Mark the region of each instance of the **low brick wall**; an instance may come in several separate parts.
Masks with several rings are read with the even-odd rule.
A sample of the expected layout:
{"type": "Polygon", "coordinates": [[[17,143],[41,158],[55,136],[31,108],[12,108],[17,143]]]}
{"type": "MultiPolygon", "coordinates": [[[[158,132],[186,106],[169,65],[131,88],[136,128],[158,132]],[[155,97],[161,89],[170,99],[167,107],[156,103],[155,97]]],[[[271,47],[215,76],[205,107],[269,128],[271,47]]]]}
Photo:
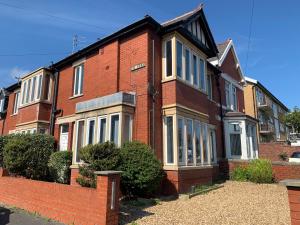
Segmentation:
{"type": "Polygon", "coordinates": [[[119,207],[119,187],[120,177],[119,173],[110,171],[104,171],[97,176],[97,189],[75,186],[39,181],[30,180],[22,178],[7,177],[5,173],[0,167],[0,202],[6,204],[24,209],[32,212],[36,212],[44,216],[67,224],[102,225],[118,225],[119,207]],[[115,196],[112,195],[112,189],[114,189],[115,196]]]}
{"type": "MultiPolygon", "coordinates": [[[[300,179],[300,163],[279,162],[278,161],[276,162],[272,162],[272,168],[275,180],[278,182],[279,181],[287,179],[300,179]]],[[[229,178],[229,175],[236,167],[241,166],[247,166],[249,162],[250,161],[236,160],[224,160],[220,162],[219,163],[220,168],[224,173],[225,178],[229,178]]]]}
{"type": "Polygon", "coordinates": [[[295,151],[299,150],[300,152],[300,147],[291,146],[287,144],[284,142],[274,142],[270,143],[260,143],[259,146],[259,158],[264,158],[268,159],[272,161],[279,161],[281,160],[279,156],[280,153],[287,153],[288,157],[295,151]]]}

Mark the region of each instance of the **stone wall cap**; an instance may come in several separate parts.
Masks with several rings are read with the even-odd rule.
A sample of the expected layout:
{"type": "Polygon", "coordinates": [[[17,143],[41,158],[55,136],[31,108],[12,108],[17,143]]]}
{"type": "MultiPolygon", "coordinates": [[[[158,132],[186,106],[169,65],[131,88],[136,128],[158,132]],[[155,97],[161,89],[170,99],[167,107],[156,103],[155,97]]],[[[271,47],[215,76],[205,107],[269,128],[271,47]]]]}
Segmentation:
{"type": "Polygon", "coordinates": [[[283,180],[279,182],[281,186],[282,185],[289,187],[300,187],[300,179],[286,179],[284,180],[283,180]]]}
{"type": "Polygon", "coordinates": [[[95,171],[94,174],[96,175],[103,176],[116,174],[120,174],[123,172],[121,171],[115,171],[112,170],[108,171],[95,171]]]}

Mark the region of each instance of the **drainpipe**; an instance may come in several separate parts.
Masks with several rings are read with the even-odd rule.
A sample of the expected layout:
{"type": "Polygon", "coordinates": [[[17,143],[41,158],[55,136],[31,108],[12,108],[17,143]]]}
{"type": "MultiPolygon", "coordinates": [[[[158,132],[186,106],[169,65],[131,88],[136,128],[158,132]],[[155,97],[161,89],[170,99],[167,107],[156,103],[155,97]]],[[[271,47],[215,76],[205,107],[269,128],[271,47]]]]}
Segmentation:
{"type": "Polygon", "coordinates": [[[54,74],[54,93],[52,103],[50,118],[50,135],[54,136],[55,121],[55,117],[57,109],[56,108],[57,102],[58,88],[59,76],[59,72],[55,67],[54,69],[55,73],[54,74]]]}
{"type": "Polygon", "coordinates": [[[224,135],[225,137],[224,123],[223,118],[224,120],[222,105],[223,107],[222,100],[222,95],[220,85],[220,78],[221,74],[217,74],[217,89],[219,94],[219,98],[220,110],[219,112],[221,120],[222,136],[222,158],[225,158],[226,156],[225,143],[225,139],[224,135]]]}
{"type": "MultiPolygon", "coordinates": [[[[152,101],[152,143],[153,149],[155,149],[154,144],[155,146],[155,94],[151,97],[153,98],[152,101]]],[[[155,42],[153,38],[152,40],[152,81],[153,89],[155,86],[155,42]]]]}

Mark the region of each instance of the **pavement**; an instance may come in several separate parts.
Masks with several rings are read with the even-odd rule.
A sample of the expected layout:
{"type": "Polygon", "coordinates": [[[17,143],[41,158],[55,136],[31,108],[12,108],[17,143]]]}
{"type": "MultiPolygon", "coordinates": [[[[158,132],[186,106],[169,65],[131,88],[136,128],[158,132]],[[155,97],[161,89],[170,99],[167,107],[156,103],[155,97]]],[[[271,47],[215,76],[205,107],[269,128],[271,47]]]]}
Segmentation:
{"type": "Polygon", "coordinates": [[[12,208],[0,205],[0,225],[63,225],[63,224],[44,218],[41,217],[35,214],[32,214],[26,211],[20,209],[12,208]]]}

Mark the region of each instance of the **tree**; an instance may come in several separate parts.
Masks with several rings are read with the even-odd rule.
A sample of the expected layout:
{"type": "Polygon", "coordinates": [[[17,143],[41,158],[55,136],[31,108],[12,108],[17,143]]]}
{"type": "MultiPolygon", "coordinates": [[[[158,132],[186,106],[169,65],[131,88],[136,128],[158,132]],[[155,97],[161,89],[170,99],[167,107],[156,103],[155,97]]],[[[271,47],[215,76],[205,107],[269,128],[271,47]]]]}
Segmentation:
{"type": "Polygon", "coordinates": [[[300,133],[300,109],[298,107],[294,107],[293,111],[290,112],[285,116],[284,120],[287,125],[291,127],[292,127],[292,131],[295,133],[300,133]]]}

